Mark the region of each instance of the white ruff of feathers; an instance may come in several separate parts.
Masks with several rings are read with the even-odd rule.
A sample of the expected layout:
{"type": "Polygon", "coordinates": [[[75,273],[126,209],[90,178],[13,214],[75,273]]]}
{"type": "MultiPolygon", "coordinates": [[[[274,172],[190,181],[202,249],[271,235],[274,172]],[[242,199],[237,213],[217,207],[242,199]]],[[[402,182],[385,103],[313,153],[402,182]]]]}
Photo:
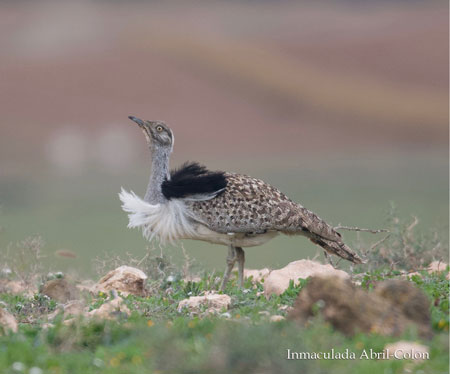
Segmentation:
{"type": "Polygon", "coordinates": [[[195,236],[195,226],[192,220],[193,217],[182,200],[178,199],[172,199],[163,204],[150,204],[139,197],[133,192],[127,192],[122,187],[119,197],[122,202],[122,209],[128,213],[129,220],[128,227],[131,228],[141,227],[144,237],[150,241],[156,237],[163,244],[167,242],[173,243],[179,239],[195,236]]]}

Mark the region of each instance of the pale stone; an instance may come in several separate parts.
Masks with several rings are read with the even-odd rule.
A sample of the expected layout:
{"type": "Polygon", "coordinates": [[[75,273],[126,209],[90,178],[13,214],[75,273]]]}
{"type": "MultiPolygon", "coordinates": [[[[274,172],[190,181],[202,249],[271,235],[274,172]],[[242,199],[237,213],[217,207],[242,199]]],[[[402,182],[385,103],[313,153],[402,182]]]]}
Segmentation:
{"type": "Polygon", "coordinates": [[[85,314],[85,306],[83,301],[79,300],[73,300],[63,305],[60,305],[58,309],[48,315],[48,320],[50,321],[54,320],[56,316],[62,312],[64,316],[65,317],[69,315],[77,316],[83,314],[85,314]]]}
{"type": "MultiPolygon", "coordinates": [[[[433,261],[425,270],[427,270],[429,274],[436,272],[445,272],[448,265],[447,263],[440,261],[433,261]]],[[[406,279],[409,278],[413,276],[418,276],[422,277],[423,276],[420,272],[416,271],[412,272],[406,272],[401,276],[406,279]]],[[[450,272],[447,272],[446,277],[447,281],[448,280],[450,279],[450,272]]]]}
{"type": "Polygon", "coordinates": [[[419,272],[415,271],[416,272],[409,272],[401,274],[401,278],[403,279],[407,279],[414,276],[422,276],[419,272]]]}
{"type": "Polygon", "coordinates": [[[299,260],[289,263],[288,265],[281,269],[271,271],[264,283],[264,293],[266,297],[270,297],[271,294],[281,295],[289,286],[290,280],[294,280],[294,284],[298,284],[298,278],[305,279],[311,276],[322,276],[320,277],[335,276],[344,279],[349,279],[349,274],[344,271],[333,268],[330,264],[325,265],[311,260],[299,260]]]}
{"type": "Polygon", "coordinates": [[[102,319],[114,319],[116,314],[125,314],[126,316],[130,316],[131,312],[120,297],[116,297],[116,298],[110,301],[106,302],[97,309],[93,310],[86,314],[90,317],[94,317],[102,319]]]}
{"type": "Polygon", "coordinates": [[[446,269],[448,265],[447,263],[440,261],[433,261],[428,267],[428,269],[427,269],[429,273],[437,272],[441,272],[446,271],[446,269]]]}
{"type": "Polygon", "coordinates": [[[94,281],[90,280],[84,280],[76,285],[77,289],[81,292],[88,292],[94,294],[95,294],[95,290],[96,284],[94,281]]]}
{"type": "Polygon", "coordinates": [[[38,292],[37,287],[33,284],[28,283],[21,281],[4,279],[0,281],[0,292],[12,294],[19,295],[19,294],[24,295],[31,297],[38,292]]]}
{"type": "Polygon", "coordinates": [[[122,293],[125,296],[131,294],[139,296],[146,296],[145,283],[147,277],[145,273],[138,269],[123,265],[111,271],[101,278],[94,288],[95,292],[107,292],[111,290],[115,290],[122,293]]]}
{"type": "Polygon", "coordinates": [[[202,307],[207,307],[206,313],[216,313],[228,308],[231,302],[230,296],[223,294],[207,293],[202,296],[192,296],[179,302],[178,307],[178,311],[182,311],[185,307],[186,308],[193,312],[199,312],[202,307]]]}
{"type": "Polygon", "coordinates": [[[77,319],[75,318],[71,318],[69,319],[68,319],[62,322],[64,325],[69,326],[76,323],[77,321],[77,319]]]}
{"type": "Polygon", "coordinates": [[[118,315],[123,314],[130,317],[131,312],[124,302],[122,298],[117,297],[108,301],[107,301],[98,308],[91,311],[89,311],[82,301],[72,301],[59,307],[59,309],[48,315],[48,320],[50,321],[54,319],[61,311],[65,317],[71,315],[75,317],[67,319],[63,322],[66,325],[74,324],[79,318],[80,315],[86,318],[113,319],[118,315]]]}
{"type": "Polygon", "coordinates": [[[0,308],[0,334],[9,330],[13,332],[17,332],[18,330],[18,325],[16,320],[13,315],[6,310],[7,309],[0,308]]]}
{"type": "Polygon", "coordinates": [[[407,359],[412,360],[415,362],[419,362],[425,359],[429,358],[429,347],[415,342],[407,341],[399,341],[387,344],[384,348],[385,352],[389,352],[389,359],[407,359]]]}
{"type": "Polygon", "coordinates": [[[278,322],[286,319],[284,318],[286,317],[279,315],[273,315],[270,317],[270,321],[273,322],[278,322]]]}
{"type": "Polygon", "coordinates": [[[83,301],[79,300],[74,300],[70,301],[64,305],[64,314],[67,315],[76,315],[83,314],[85,306],[83,301]]]}
{"type": "Polygon", "coordinates": [[[260,282],[264,279],[269,275],[270,271],[267,267],[262,269],[244,269],[244,278],[248,278],[252,277],[252,281],[256,283],[256,282],[260,282]]]}

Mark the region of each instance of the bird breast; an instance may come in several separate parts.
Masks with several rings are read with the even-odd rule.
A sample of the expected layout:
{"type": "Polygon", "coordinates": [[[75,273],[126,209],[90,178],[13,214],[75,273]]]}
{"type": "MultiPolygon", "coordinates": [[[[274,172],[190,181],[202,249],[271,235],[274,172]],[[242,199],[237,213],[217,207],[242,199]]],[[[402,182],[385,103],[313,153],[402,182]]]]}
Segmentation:
{"type": "Polygon", "coordinates": [[[195,229],[195,234],[186,236],[182,238],[206,241],[214,244],[231,245],[238,247],[249,247],[262,245],[273,238],[278,235],[278,231],[269,231],[258,233],[220,233],[212,230],[202,224],[198,224],[195,229]]]}
{"type": "Polygon", "coordinates": [[[129,219],[128,227],[133,228],[141,228],[144,236],[150,241],[154,238],[158,239],[163,243],[168,242],[172,243],[180,239],[189,239],[206,241],[214,244],[231,245],[242,247],[248,247],[260,245],[275,237],[278,233],[277,231],[270,231],[258,233],[221,233],[211,230],[204,224],[200,222],[182,200],[178,199],[172,199],[163,204],[151,204],[143,200],[132,192],[130,193],[122,189],[119,195],[122,202],[122,209],[128,213],[129,219]]]}

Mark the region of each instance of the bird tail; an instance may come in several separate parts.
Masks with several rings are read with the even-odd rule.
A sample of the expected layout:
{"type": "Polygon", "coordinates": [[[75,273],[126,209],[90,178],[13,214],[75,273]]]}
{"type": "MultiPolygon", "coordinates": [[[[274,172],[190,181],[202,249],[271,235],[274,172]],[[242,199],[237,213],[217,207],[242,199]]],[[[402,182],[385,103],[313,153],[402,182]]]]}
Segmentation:
{"type": "Polygon", "coordinates": [[[309,239],[314,243],[322,247],[327,253],[336,255],[353,263],[358,264],[362,264],[367,262],[360,257],[350,248],[346,244],[341,241],[333,241],[322,238],[317,237],[313,237],[309,239]]]}

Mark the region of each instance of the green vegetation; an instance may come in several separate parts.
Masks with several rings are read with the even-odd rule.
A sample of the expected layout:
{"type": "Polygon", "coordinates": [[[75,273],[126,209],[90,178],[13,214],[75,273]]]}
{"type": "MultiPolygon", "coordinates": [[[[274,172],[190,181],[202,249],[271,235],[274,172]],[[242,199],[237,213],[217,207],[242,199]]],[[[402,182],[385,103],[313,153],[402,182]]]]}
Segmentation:
{"type": "MultiPolygon", "coordinates": [[[[7,191],[9,205],[3,207],[0,241],[0,266],[11,268],[12,274],[0,274],[0,279],[20,280],[36,291],[45,279],[61,276],[56,271],[65,271],[68,278],[82,281],[95,272],[98,278],[117,266],[126,264],[140,268],[148,275],[149,297],[126,296],[123,300],[132,313],[128,316],[118,313],[113,321],[101,321],[75,317],[75,323],[65,324],[61,313],[50,321],[48,315],[59,311],[57,303],[37,291],[27,296],[0,293],[0,305],[14,315],[19,324],[19,333],[0,336],[0,373],[10,374],[171,373],[371,373],[448,373],[449,285],[444,272],[431,274],[424,269],[433,259],[448,262],[448,240],[446,228],[431,229],[438,219],[445,228],[448,222],[441,205],[444,188],[432,191],[426,185],[413,185],[405,192],[402,184],[381,192],[372,202],[363,184],[377,184],[373,179],[347,179],[346,183],[297,185],[288,174],[267,177],[268,181],[281,180],[281,189],[293,197],[302,196],[305,205],[321,212],[331,212],[331,222],[373,228],[388,228],[391,233],[376,235],[344,231],[346,241],[369,259],[368,264],[351,268],[343,261],[338,263],[361,287],[370,291],[376,282],[390,278],[406,278],[426,293],[430,303],[433,338],[427,342],[411,330],[398,337],[387,337],[373,333],[346,337],[318,316],[305,327],[288,320],[270,322],[270,315],[285,316],[307,280],[291,286],[281,295],[266,299],[262,294],[263,284],[247,280],[243,291],[237,288],[235,276],[225,291],[231,298],[231,308],[211,316],[204,310],[194,313],[177,309],[178,303],[185,298],[218,289],[221,273],[211,268],[224,265],[225,253],[222,248],[196,242],[186,242],[186,250],[143,250],[146,244],[137,231],[126,230],[126,218],[114,196],[118,189],[112,182],[93,178],[89,186],[69,186],[66,180],[52,186],[36,184],[32,194],[12,188],[7,191]],[[407,360],[358,359],[363,351],[381,352],[386,344],[399,340],[417,341],[429,347],[430,359],[414,364],[407,360]],[[356,360],[287,360],[287,349],[296,352],[355,352],[356,360]],[[389,205],[375,208],[376,202],[401,195],[399,206],[403,216],[391,208],[386,222],[380,220],[389,205]],[[332,206],[318,198],[331,188],[337,197],[332,206]],[[8,244],[33,232],[42,234],[46,243],[36,237],[13,244],[8,244]],[[418,211],[404,210],[414,200],[418,211]],[[418,225],[411,213],[418,213],[421,220],[418,225]],[[426,196],[420,193],[422,187],[431,193],[426,196]],[[313,191],[315,195],[306,195],[302,189],[313,191]],[[63,256],[53,256],[58,250],[63,256]]],[[[249,267],[278,266],[299,258],[312,257],[318,250],[303,239],[279,238],[261,248],[248,250],[249,267]]],[[[97,309],[114,295],[82,295],[89,310],[97,309]]]]}
{"type": "MultiPolygon", "coordinates": [[[[398,338],[386,337],[375,334],[346,337],[318,318],[306,328],[289,321],[269,322],[269,314],[286,315],[286,307],[291,306],[305,282],[296,287],[292,285],[284,294],[267,300],[261,293],[263,285],[259,282],[254,289],[249,279],[244,290],[239,290],[233,281],[226,290],[233,300],[229,311],[213,316],[193,315],[186,311],[177,311],[178,302],[192,294],[199,293],[210,288],[210,277],[204,277],[198,282],[180,281],[161,283],[161,288],[148,298],[129,296],[123,299],[132,312],[129,318],[118,316],[116,321],[88,321],[82,319],[72,325],[63,325],[62,316],[57,317],[53,327],[43,328],[48,312],[54,310],[55,303],[38,294],[31,298],[1,294],[0,299],[21,323],[19,333],[0,337],[0,373],[31,373],[30,368],[37,367],[44,373],[237,373],[297,373],[301,371],[309,373],[361,373],[402,373],[407,366],[415,373],[448,373],[448,282],[443,274],[429,274],[424,272],[421,277],[416,276],[411,279],[430,296],[434,335],[431,341],[421,342],[430,346],[430,359],[414,366],[406,360],[392,360],[358,359],[364,349],[381,352],[386,344],[402,339],[420,341],[413,330],[398,338]],[[343,352],[347,349],[356,355],[356,360],[287,360],[287,349],[298,352],[343,352]]],[[[384,277],[379,271],[364,275],[363,288],[384,277]]],[[[101,294],[87,300],[92,309],[99,307],[109,295],[101,294]]]]}
{"type": "MultiPolygon", "coordinates": [[[[265,166],[251,159],[236,162],[208,163],[209,168],[237,171],[261,178],[275,186],[294,200],[300,202],[331,224],[372,228],[389,228],[385,221],[390,209],[389,200],[395,201],[402,221],[413,222],[412,216],[417,216],[420,221],[413,230],[426,233],[433,228],[439,229],[439,236],[444,242],[448,241],[448,159],[444,160],[417,155],[409,155],[403,159],[382,155],[370,165],[367,161],[359,163],[357,158],[349,160],[348,158],[325,159],[310,165],[309,161],[293,159],[291,166],[283,159],[272,161],[273,165],[265,166]]],[[[94,170],[79,177],[84,183],[78,183],[78,178],[60,177],[50,173],[30,174],[25,183],[23,179],[14,177],[0,179],[0,248],[7,248],[10,243],[19,242],[29,236],[40,235],[46,243],[43,249],[44,263],[62,271],[74,270],[83,277],[91,277],[95,274],[92,264],[94,258],[103,254],[120,255],[129,252],[133,257],[140,258],[145,255],[145,249],[148,244],[138,230],[127,229],[127,215],[121,210],[118,195],[121,186],[142,194],[147,182],[148,164],[146,158],[144,163],[121,175],[110,175],[94,170]],[[56,254],[60,250],[70,250],[77,258],[62,257],[56,254]]],[[[246,249],[246,265],[250,268],[281,267],[294,260],[323,255],[319,248],[303,238],[280,236],[262,246],[246,249]]],[[[224,269],[227,248],[204,242],[185,240],[183,245],[189,255],[208,271],[224,269]]],[[[183,258],[180,246],[174,247],[164,247],[164,253],[173,257],[173,262],[183,258]]],[[[343,232],[345,240],[352,248],[358,241],[357,232],[343,232]]],[[[361,232],[360,239],[370,245],[383,237],[361,232]]],[[[172,165],[177,165],[185,159],[175,160],[172,165]]]]}

